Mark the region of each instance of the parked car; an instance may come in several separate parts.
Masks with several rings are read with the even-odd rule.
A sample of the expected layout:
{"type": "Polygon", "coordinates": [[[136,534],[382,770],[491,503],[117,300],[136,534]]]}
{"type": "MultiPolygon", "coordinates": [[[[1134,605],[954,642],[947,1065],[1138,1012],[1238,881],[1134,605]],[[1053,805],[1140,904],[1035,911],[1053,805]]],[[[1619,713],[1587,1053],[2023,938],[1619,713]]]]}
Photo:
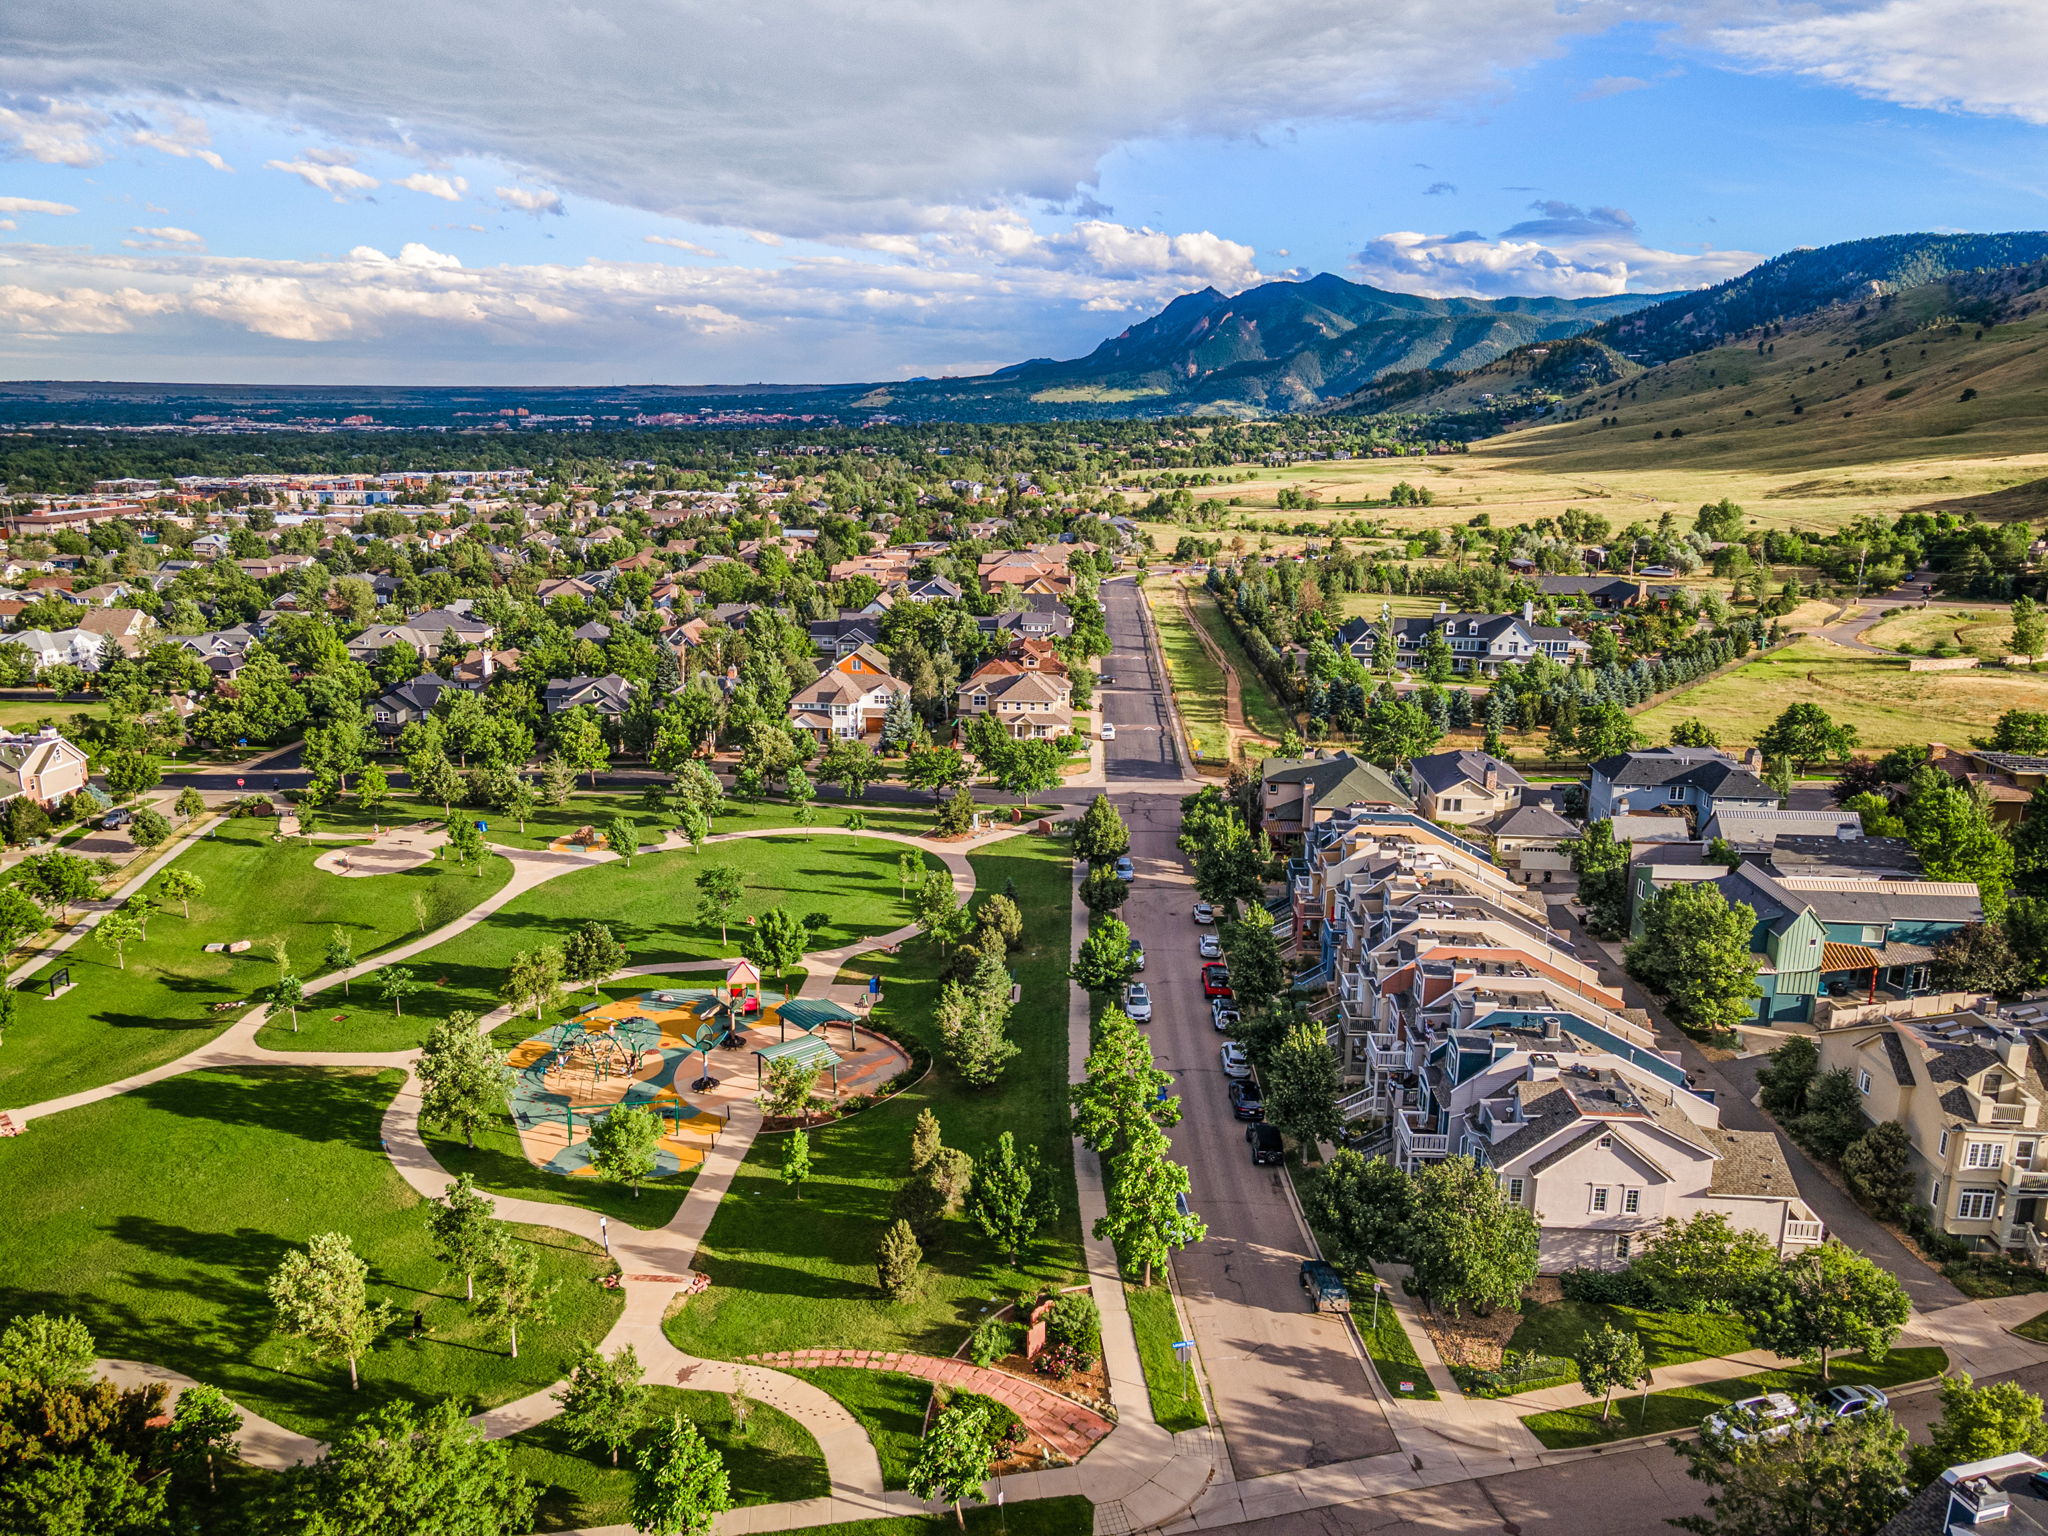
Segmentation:
{"type": "Polygon", "coordinates": [[[1141,942],[1134,938],[1130,942],[1130,953],[1135,971],[1142,972],[1146,969],[1146,956],[1141,942]]]}
{"type": "Polygon", "coordinates": [[[1773,1392],[1736,1401],[1725,1410],[1708,1418],[1703,1427],[1739,1442],[1754,1440],[1776,1440],[1790,1433],[1802,1418],[1802,1410],[1797,1400],[1785,1393],[1773,1392]]]}
{"type": "Polygon", "coordinates": [[[100,822],[100,827],[109,831],[131,824],[134,820],[133,813],[128,808],[115,808],[104,815],[100,822]]]}
{"type": "Polygon", "coordinates": [[[1220,1046],[1220,1055],[1224,1076],[1234,1079],[1249,1079],[1253,1074],[1253,1069],[1244,1047],[1235,1041],[1229,1041],[1220,1046]]]}
{"type": "Polygon", "coordinates": [[[1126,986],[1124,994],[1124,1012],[1136,1023],[1149,1023],[1152,1017],[1152,1005],[1146,985],[1140,982],[1132,982],[1126,986]]]}
{"type": "Polygon", "coordinates": [[[1202,982],[1205,996],[1212,998],[1234,998],[1229,983],[1229,973],[1226,965],[1219,963],[1212,963],[1202,966],[1202,982]]]}
{"type": "Polygon", "coordinates": [[[1226,1032],[1237,1027],[1240,1021],[1240,1014],[1228,1001],[1219,998],[1211,1000],[1212,1020],[1213,1027],[1220,1032],[1226,1032]]]}
{"type": "Polygon", "coordinates": [[[1214,908],[1208,902],[1198,902],[1193,909],[1193,921],[1199,925],[1209,925],[1215,922],[1214,908]]]}
{"type": "Polygon", "coordinates": [[[1838,1421],[1851,1420],[1865,1416],[1872,1411],[1888,1408],[1889,1402],[1887,1395],[1876,1388],[1856,1385],[1836,1385],[1828,1388],[1818,1395],[1818,1403],[1822,1410],[1838,1421]]]}
{"type": "Polygon", "coordinates": [[[1219,960],[1223,958],[1223,950],[1219,937],[1212,933],[1201,935],[1198,947],[1200,958],[1207,960],[1219,960]]]}
{"type": "Polygon", "coordinates": [[[1228,1085],[1228,1094],[1235,1117],[1240,1120],[1260,1121],[1264,1119],[1263,1096],[1254,1076],[1241,1080],[1233,1080],[1228,1085]]]}
{"type": "Polygon", "coordinates": [[[1278,1129],[1260,1121],[1246,1127],[1246,1140],[1250,1144],[1253,1164],[1283,1164],[1285,1159],[1284,1139],[1278,1129]]]}
{"type": "Polygon", "coordinates": [[[1101,740],[1107,742],[1116,740],[1116,729],[1113,723],[1103,722],[1099,734],[1101,740]]]}
{"type": "Polygon", "coordinates": [[[1313,1310],[1322,1311],[1347,1312],[1351,1310],[1350,1293],[1340,1274],[1333,1266],[1322,1260],[1305,1260],[1300,1267],[1300,1283],[1307,1295],[1313,1310]]]}

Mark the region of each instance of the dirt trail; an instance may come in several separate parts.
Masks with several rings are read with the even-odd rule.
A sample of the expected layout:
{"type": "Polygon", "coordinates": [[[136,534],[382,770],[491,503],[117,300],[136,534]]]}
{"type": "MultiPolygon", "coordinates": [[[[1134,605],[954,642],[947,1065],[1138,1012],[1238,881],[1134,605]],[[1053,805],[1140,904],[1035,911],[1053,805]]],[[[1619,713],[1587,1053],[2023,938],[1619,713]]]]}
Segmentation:
{"type": "MultiPolygon", "coordinates": [[[[1241,682],[1233,665],[1202,623],[1188,589],[1176,583],[1175,589],[1189,626],[1204,650],[1220,669],[1224,679],[1224,722],[1228,739],[1228,754],[1231,761],[1238,760],[1244,743],[1256,743],[1262,750],[1276,745],[1250,727],[1243,712],[1241,682]]],[[[1242,752],[1247,757],[1263,756],[1262,752],[1242,752]]]]}

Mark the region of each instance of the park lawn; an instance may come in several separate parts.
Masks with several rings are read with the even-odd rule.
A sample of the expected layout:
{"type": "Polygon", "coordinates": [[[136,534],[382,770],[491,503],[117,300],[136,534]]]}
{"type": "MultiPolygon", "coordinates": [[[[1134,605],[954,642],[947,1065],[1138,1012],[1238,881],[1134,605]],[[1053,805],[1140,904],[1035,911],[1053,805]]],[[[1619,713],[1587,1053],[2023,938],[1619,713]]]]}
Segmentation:
{"type": "Polygon", "coordinates": [[[1210,761],[1226,761],[1229,755],[1229,738],[1226,723],[1226,686],[1223,672],[1200,643],[1170,582],[1156,581],[1148,584],[1145,596],[1150,606],[1175,704],[1194,750],[1210,761]]]}
{"type": "Polygon", "coordinates": [[[510,1360],[501,1337],[471,1319],[461,1284],[432,1257],[421,1198],[400,1178],[381,1146],[381,1120],[402,1079],[397,1071],[263,1066],[193,1072],[37,1121],[25,1135],[0,1141],[0,1319],[41,1311],[75,1313],[93,1330],[102,1356],[161,1364],[210,1382],[252,1410],[295,1430],[329,1439],[344,1423],[387,1401],[453,1397],[488,1408],[543,1388],[565,1374],[578,1348],[605,1336],[624,1300],[595,1283],[612,1265],[594,1245],[554,1229],[515,1227],[558,1289],[552,1319],[522,1328],[520,1357],[510,1360]],[[328,1230],[346,1233],[371,1267],[372,1296],[396,1307],[402,1324],[362,1361],[363,1387],[351,1393],[345,1362],[309,1360],[294,1341],[274,1337],[264,1285],[287,1251],[328,1230]],[[423,1310],[427,1336],[408,1341],[405,1319],[423,1310]]]}
{"type": "Polygon", "coordinates": [[[169,902],[150,922],[148,939],[127,947],[124,969],[108,947],[90,935],[40,969],[26,989],[0,1052],[0,1108],[35,1103],[117,1080],[174,1059],[209,1042],[240,1014],[240,1007],[214,1012],[216,1002],[252,1002],[278,975],[262,946],[275,935],[284,937],[296,973],[311,981],[335,927],[346,932],[359,959],[415,936],[414,894],[426,903],[426,929],[448,922],[495,891],[510,877],[509,864],[493,856],[477,877],[436,861],[402,873],[352,878],[314,869],[317,845],[274,839],[275,821],[252,818],[221,822],[169,866],[189,870],[206,882],[187,919],[169,902]],[[66,967],[76,988],[57,999],[37,998],[38,982],[66,967]],[[204,953],[204,943],[252,939],[258,947],[239,955],[204,953]]]}
{"type": "Polygon", "coordinates": [[[1742,1354],[1757,1347],[1739,1319],[1722,1315],[1666,1312],[1561,1299],[1527,1312],[1506,1347],[1521,1353],[1542,1355],[1569,1361],[1582,1337],[1607,1325],[1636,1333],[1650,1369],[1699,1359],[1742,1354]]]}
{"type": "Polygon", "coordinates": [[[1861,637],[1868,644],[1896,650],[1908,647],[1923,653],[1945,643],[1957,654],[1973,654],[1985,659],[1997,659],[2011,653],[2012,622],[2009,610],[2001,608],[1936,606],[1925,609],[1909,609],[1891,618],[1886,618],[1864,631],[1861,637]]]}
{"type": "Polygon", "coordinates": [[[623,1448],[616,1468],[602,1448],[576,1449],[555,1419],[506,1440],[512,1471],[533,1483],[539,1498],[535,1530],[550,1531],[629,1523],[635,1452],[676,1411],[693,1422],[724,1461],[734,1505],[742,1507],[820,1497],[830,1493],[830,1479],[815,1440],[800,1423],[766,1404],[754,1403],[744,1432],[735,1428],[728,1394],[655,1385],[649,1389],[648,1425],[633,1445],[623,1448]]]}
{"type": "MultiPolygon", "coordinates": [[[[1024,939],[1009,961],[1023,996],[1010,1018],[1010,1035],[1022,1049],[995,1090],[974,1093],[939,1063],[915,1086],[842,1122],[810,1131],[812,1173],[800,1203],[779,1178],[784,1137],[758,1137],[709,1225],[697,1262],[714,1284],[670,1316],[665,1328],[680,1349],[706,1357],[733,1360],[763,1352],[839,1344],[950,1357],[986,1308],[1084,1278],[1067,1123],[1067,964],[1071,862],[1064,843],[1025,834],[971,855],[980,893],[998,893],[1011,883],[1027,920],[1024,939]],[[979,1158],[1008,1130],[1021,1147],[1042,1148],[1061,1212],[1014,1267],[1001,1259],[965,1216],[955,1212],[926,1247],[919,1291],[905,1303],[887,1301],[875,1286],[875,1252],[907,1168],[913,1122],[926,1106],[937,1114],[946,1143],[979,1158]]],[[[873,1027],[928,1056],[940,1049],[931,1017],[939,959],[935,943],[921,938],[863,964],[884,979],[873,1027]]]]}
{"type": "MultiPolygon", "coordinates": [[[[1526,1415],[1520,1421],[1549,1449],[1580,1448],[1643,1435],[1661,1435],[1695,1429],[1708,1415],[1740,1399],[1776,1390],[1810,1397],[1824,1387],[1817,1371],[1792,1369],[1766,1371],[1658,1392],[1617,1395],[1609,1423],[1601,1424],[1599,1400],[1590,1400],[1585,1406],[1526,1415]]],[[[1888,1388],[1933,1377],[1946,1369],[1947,1355],[1938,1346],[1891,1350],[1880,1363],[1860,1354],[1834,1358],[1829,1384],[1857,1384],[1888,1388]]]]}
{"type": "Polygon", "coordinates": [[[102,700],[68,701],[51,697],[38,700],[0,699],[0,730],[15,733],[28,733],[45,725],[57,726],[71,736],[69,728],[76,717],[102,721],[108,716],[109,706],[102,700]]]}
{"type": "MultiPolygon", "coordinates": [[[[1003,1506],[969,1505],[963,1509],[965,1531],[970,1536],[1090,1536],[1094,1528],[1094,1505],[1083,1495],[1067,1495],[1046,1499],[1009,1503],[1003,1506]]],[[[925,1515],[908,1515],[807,1527],[805,1536],[937,1536],[958,1535],[962,1527],[950,1512],[925,1515]]]]}
{"type": "Polygon", "coordinates": [[[1276,742],[1285,731],[1295,728],[1295,722],[1273,693],[1263,674],[1256,669],[1238,636],[1223,615],[1214,596],[1204,591],[1190,594],[1198,620],[1230,664],[1239,681],[1241,709],[1250,728],[1276,742]]]}
{"type": "Polygon", "coordinates": [[[1810,635],[1778,651],[1685,690],[1636,716],[1636,725],[1654,741],[1663,741],[1677,721],[1698,716],[1728,745],[1749,744],[1792,703],[1818,703],[1839,723],[1856,727],[1862,750],[1882,752],[1901,745],[1924,744],[1932,734],[1985,732],[2006,709],[2048,710],[2048,674],[1987,668],[1949,672],[1908,673],[1904,663],[1869,656],[1810,635]]]}
{"type": "MultiPolygon", "coordinates": [[[[747,916],[785,905],[800,914],[821,910],[831,914],[815,945],[822,950],[903,926],[913,920],[898,883],[899,844],[826,833],[793,832],[789,837],[747,838],[691,850],[636,855],[631,864],[609,862],[576,868],[520,895],[481,922],[407,962],[423,989],[404,1001],[402,1018],[381,1001],[375,975],[355,981],[348,999],[327,993],[318,1008],[302,1012],[296,1037],[287,1024],[270,1023],[258,1037],[263,1045],[311,1050],[396,1050],[418,1045],[434,1022],[460,1009],[484,1015],[501,1005],[497,994],[508,965],[519,951],[560,944],[586,921],[602,922],[628,951],[628,966],[715,960],[736,954],[747,916]],[[714,862],[738,869],[747,889],[722,945],[717,924],[697,921],[696,876],[714,862]]],[[[502,1036],[509,1045],[539,1027],[529,1012],[524,1029],[502,1036]]]]}
{"type": "Polygon", "coordinates": [[[826,1391],[858,1421],[877,1451],[885,1490],[905,1489],[923,1437],[932,1384],[927,1379],[901,1372],[885,1372],[846,1367],[791,1370],[789,1374],[808,1381],[826,1391]]]}
{"type": "Polygon", "coordinates": [[[1171,1434],[1201,1427],[1209,1422],[1191,1367],[1180,1364],[1172,1345],[1186,1336],[1171,1290],[1162,1277],[1149,1289],[1126,1282],[1125,1293],[1154,1419],[1171,1434]]]}
{"type": "MultiPolygon", "coordinates": [[[[675,811],[653,812],[645,808],[640,791],[621,789],[579,790],[562,807],[538,807],[523,828],[504,814],[486,809],[455,807],[453,816],[486,822],[488,842],[514,848],[545,849],[555,840],[591,826],[601,833],[612,816],[624,814],[635,822],[642,845],[657,843],[678,825],[675,811]]],[[[870,829],[920,835],[931,831],[933,816],[928,804],[859,799],[846,801],[840,788],[821,786],[814,808],[816,830],[843,829],[848,813],[859,812],[870,829]]],[[[320,832],[343,832],[445,819],[439,802],[423,803],[407,790],[372,813],[349,799],[321,814],[320,832]]],[[[711,826],[714,834],[792,825],[790,803],[780,797],[759,799],[729,798],[711,826]]]]}

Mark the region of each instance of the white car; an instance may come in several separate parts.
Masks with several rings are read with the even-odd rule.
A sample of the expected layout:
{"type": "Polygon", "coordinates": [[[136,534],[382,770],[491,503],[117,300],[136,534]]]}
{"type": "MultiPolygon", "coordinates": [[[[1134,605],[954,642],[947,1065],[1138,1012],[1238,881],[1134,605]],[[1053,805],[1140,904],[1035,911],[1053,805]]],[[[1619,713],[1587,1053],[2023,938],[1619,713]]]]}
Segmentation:
{"type": "Polygon", "coordinates": [[[1199,925],[1209,925],[1215,922],[1214,908],[1208,902],[1198,902],[1193,909],[1193,921],[1199,925]]]}
{"type": "Polygon", "coordinates": [[[1237,1080],[1249,1080],[1253,1075],[1253,1069],[1244,1047],[1235,1041],[1224,1043],[1220,1048],[1220,1057],[1225,1077],[1237,1080]]]}
{"type": "Polygon", "coordinates": [[[1213,1027],[1219,1032],[1226,1032],[1237,1027],[1240,1021],[1240,1014],[1229,1000],[1219,998],[1211,1000],[1213,1027]]]}
{"type": "Polygon", "coordinates": [[[1736,1401],[1723,1411],[1708,1418],[1702,1427],[1709,1432],[1723,1434],[1737,1442],[1777,1440],[1792,1432],[1804,1415],[1800,1403],[1787,1393],[1773,1392],[1736,1401]]]}
{"type": "Polygon", "coordinates": [[[1105,722],[1101,725],[1099,736],[1102,741],[1108,742],[1116,740],[1116,729],[1113,723],[1105,722]]]}
{"type": "Polygon", "coordinates": [[[1133,982],[1126,986],[1124,996],[1124,1012],[1136,1023],[1148,1023],[1152,1017],[1152,1004],[1145,983],[1133,982]]]}
{"type": "Polygon", "coordinates": [[[1200,939],[1198,948],[1200,958],[1207,960],[1219,960],[1223,958],[1223,948],[1219,938],[1214,934],[1203,934],[1200,939]]]}

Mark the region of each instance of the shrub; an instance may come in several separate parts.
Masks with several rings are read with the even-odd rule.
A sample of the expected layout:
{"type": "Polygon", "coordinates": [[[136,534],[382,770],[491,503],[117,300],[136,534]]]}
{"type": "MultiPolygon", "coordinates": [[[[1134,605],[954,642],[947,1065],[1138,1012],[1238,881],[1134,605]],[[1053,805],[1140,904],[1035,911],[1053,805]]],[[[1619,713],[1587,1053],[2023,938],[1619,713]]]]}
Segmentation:
{"type": "Polygon", "coordinates": [[[967,1345],[968,1355],[975,1365],[985,1368],[1014,1351],[1016,1346],[1016,1324],[1010,1319],[989,1316],[982,1319],[973,1330],[967,1345]]]}
{"type": "Polygon", "coordinates": [[[1048,1343],[1070,1346],[1082,1358],[1080,1368],[1086,1369],[1092,1366],[1101,1353],[1100,1315],[1092,1296],[1084,1292],[1064,1294],[1056,1300],[1045,1318],[1048,1343]]]}
{"type": "Polygon", "coordinates": [[[1565,1299],[1586,1303],[1651,1308],[1656,1306],[1657,1298],[1649,1285],[1630,1270],[1601,1270],[1575,1268],[1562,1271],[1558,1278],[1565,1299]]]}
{"type": "Polygon", "coordinates": [[[1078,1371],[1087,1369],[1094,1363],[1071,1344],[1049,1343],[1033,1361],[1034,1371],[1056,1380],[1063,1380],[1078,1371]]]}

